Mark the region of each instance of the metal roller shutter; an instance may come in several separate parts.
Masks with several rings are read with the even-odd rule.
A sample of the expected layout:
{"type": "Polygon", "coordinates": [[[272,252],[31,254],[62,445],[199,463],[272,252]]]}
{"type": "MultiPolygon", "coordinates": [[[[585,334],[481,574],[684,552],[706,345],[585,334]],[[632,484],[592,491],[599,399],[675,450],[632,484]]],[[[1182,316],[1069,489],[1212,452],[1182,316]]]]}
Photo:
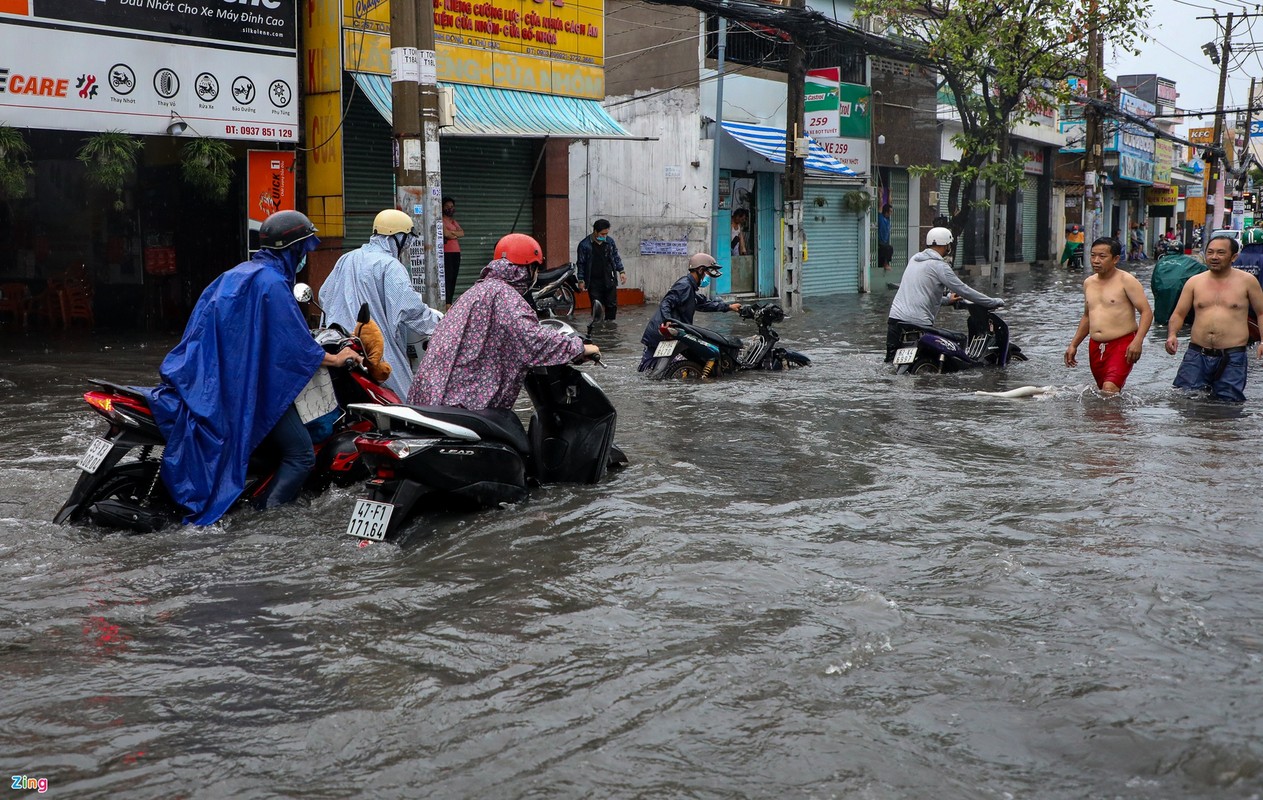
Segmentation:
{"type": "Polygon", "coordinates": [[[803,228],[807,243],[807,259],[803,267],[800,285],[803,297],[810,298],[843,293],[859,293],[859,260],[862,225],[867,224],[869,217],[845,210],[842,197],[849,192],[864,189],[863,185],[808,185],[804,193],[803,228]],[[823,199],[823,204],[817,203],[817,198],[823,199]]]}
{"type": "Polygon", "coordinates": [[[1038,217],[1038,194],[1039,182],[1037,177],[1028,175],[1023,178],[1021,189],[1022,193],[1022,260],[1028,262],[1035,262],[1037,255],[1038,217]]]}
{"type": "MultiPolygon", "coordinates": [[[[511,232],[533,234],[533,202],[531,179],[541,140],[470,137],[443,137],[441,143],[442,193],[455,199],[457,220],[466,234],[461,241],[461,266],[457,280],[457,294],[469,288],[490,259],[495,243],[504,235],[511,232]]],[[[573,260],[571,253],[561,261],[573,260]]]]}
{"type": "Polygon", "coordinates": [[[895,267],[906,265],[912,254],[920,248],[910,250],[909,233],[909,177],[906,170],[891,168],[890,173],[890,202],[892,206],[891,219],[891,245],[893,249],[892,263],[895,267]]]}
{"type": "Polygon", "coordinates": [[[345,234],[343,247],[348,251],[357,248],[366,242],[371,234],[373,220],[380,210],[394,207],[394,174],[391,155],[392,129],[363,93],[352,89],[353,84],[348,79],[344,96],[352,96],[344,125],[345,137],[343,149],[345,234]]]}

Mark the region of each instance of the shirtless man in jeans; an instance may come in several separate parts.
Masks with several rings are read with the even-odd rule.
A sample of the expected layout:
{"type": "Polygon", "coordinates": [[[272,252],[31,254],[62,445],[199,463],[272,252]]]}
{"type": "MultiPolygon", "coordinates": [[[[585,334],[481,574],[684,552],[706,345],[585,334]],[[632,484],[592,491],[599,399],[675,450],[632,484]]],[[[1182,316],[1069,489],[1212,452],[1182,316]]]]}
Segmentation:
{"type": "Polygon", "coordinates": [[[1084,280],[1085,308],[1077,329],[1064,354],[1066,367],[1075,367],[1077,350],[1082,341],[1090,336],[1089,360],[1090,368],[1099,388],[1106,394],[1116,394],[1121,390],[1132,368],[1141,356],[1143,340],[1152,323],[1153,313],[1142,286],[1134,276],[1116,268],[1122,252],[1121,242],[1109,237],[1100,237],[1093,242],[1090,253],[1090,263],[1094,274],[1084,280]]]}
{"type": "MultiPolygon", "coordinates": [[[[1190,337],[1190,343],[1173,384],[1177,388],[1195,390],[1209,387],[1215,399],[1237,403],[1244,402],[1248,358],[1246,351],[1249,339],[1248,314],[1250,307],[1263,320],[1263,291],[1257,278],[1231,266],[1239,248],[1237,241],[1230,236],[1215,236],[1208,244],[1206,254],[1207,271],[1194,276],[1186,282],[1169,322],[1166,351],[1174,356],[1178,350],[1177,335],[1191,309],[1196,309],[1190,337]]],[[[1263,359],[1263,342],[1258,347],[1258,355],[1263,359]]]]}

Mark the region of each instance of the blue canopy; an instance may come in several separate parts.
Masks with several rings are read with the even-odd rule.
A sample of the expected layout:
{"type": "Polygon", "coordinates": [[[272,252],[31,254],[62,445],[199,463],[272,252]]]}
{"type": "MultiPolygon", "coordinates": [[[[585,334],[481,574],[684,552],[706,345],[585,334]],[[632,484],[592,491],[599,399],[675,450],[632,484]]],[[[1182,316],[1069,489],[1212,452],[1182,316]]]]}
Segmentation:
{"type": "MultiPolygon", "coordinates": [[[[746,147],[774,163],[785,164],[786,129],[724,121],[722,125],[724,129],[746,147]]],[[[839,176],[858,177],[857,173],[831,156],[816,142],[809,138],[809,153],[804,163],[807,169],[839,176]]]]}

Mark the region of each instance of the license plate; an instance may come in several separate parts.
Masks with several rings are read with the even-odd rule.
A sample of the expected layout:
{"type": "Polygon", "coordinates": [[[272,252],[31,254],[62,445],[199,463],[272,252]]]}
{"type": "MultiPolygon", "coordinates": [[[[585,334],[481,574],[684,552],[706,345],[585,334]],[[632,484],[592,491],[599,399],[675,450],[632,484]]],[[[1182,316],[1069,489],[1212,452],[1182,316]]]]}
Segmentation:
{"type": "Polygon", "coordinates": [[[662,340],[657,346],[652,357],[657,358],[667,357],[672,355],[678,342],[673,339],[671,340],[662,340]]]}
{"type": "Polygon", "coordinates": [[[896,365],[911,364],[915,359],[918,347],[909,347],[901,348],[896,351],[893,362],[896,365]]]}
{"type": "Polygon", "coordinates": [[[95,473],[114,445],[109,439],[97,438],[90,445],[88,449],[78,462],[77,467],[90,475],[95,473]]]}
{"type": "Polygon", "coordinates": [[[394,508],[391,504],[359,499],[356,503],[347,529],[345,534],[359,538],[380,541],[385,540],[391,516],[394,508]]]}

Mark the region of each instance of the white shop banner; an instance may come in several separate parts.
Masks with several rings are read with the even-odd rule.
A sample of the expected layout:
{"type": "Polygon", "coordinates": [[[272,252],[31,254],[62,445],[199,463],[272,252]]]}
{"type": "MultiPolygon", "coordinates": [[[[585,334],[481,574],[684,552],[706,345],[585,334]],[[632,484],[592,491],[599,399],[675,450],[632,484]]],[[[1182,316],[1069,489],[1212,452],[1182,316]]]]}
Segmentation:
{"type": "Polygon", "coordinates": [[[826,153],[852,170],[859,175],[867,175],[869,171],[870,157],[869,159],[870,142],[866,139],[842,138],[829,138],[813,137],[817,143],[826,153]]]}
{"type": "Polygon", "coordinates": [[[0,15],[0,120],[12,126],[83,131],[119,130],[133,134],[296,142],[301,123],[298,113],[296,41],[293,0],[253,0],[257,5],[191,0],[177,4],[156,0],[133,0],[80,3],[32,0],[27,15],[0,15]],[[56,29],[43,20],[58,20],[56,29]]]}

